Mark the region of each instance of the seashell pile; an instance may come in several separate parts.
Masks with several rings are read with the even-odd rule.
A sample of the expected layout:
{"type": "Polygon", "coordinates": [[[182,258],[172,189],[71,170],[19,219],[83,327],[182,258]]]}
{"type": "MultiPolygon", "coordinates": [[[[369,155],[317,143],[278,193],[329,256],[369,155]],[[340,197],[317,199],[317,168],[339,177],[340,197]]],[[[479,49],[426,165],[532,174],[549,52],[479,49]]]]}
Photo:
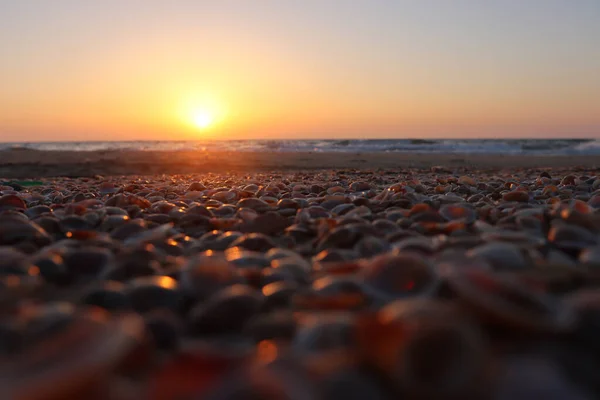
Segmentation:
{"type": "Polygon", "coordinates": [[[0,382],[3,398],[36,400],[65,399],[322,399],[600,399],[600,180],[592,170],[526,169],[488,172],[466,169],[454,174],[445,169],[428,170],[353,170],[277,173],[138,176],[48,179],[38,186],[0,187],[0,382]]]}

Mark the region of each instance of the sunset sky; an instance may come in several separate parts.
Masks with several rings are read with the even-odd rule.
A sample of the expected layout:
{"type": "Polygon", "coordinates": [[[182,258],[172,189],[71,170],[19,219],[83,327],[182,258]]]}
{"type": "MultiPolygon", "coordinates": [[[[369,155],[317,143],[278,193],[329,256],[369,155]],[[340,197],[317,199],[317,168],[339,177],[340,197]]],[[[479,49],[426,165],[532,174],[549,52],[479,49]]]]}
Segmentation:
{"type": "Polygon", "coordinates": [[[159,0],[4,0],[0,2],[0,141],[237,139],[248,138],[514,137],[600,137],[600,0],[330,0],[159,0]]]}

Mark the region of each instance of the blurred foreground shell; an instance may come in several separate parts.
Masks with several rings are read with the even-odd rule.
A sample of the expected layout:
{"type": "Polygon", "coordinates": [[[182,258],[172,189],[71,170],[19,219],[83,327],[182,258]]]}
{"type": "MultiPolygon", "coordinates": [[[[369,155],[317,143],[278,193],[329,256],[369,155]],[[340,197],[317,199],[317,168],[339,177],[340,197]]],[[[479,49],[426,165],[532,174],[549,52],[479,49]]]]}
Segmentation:
{"type": "Polygon", "coordinates": [[[73,315],[73,320],[61,329],[31,345],[21,353],[0,361],[0,383],[3,389],[3,397],[22,400],[49,400],[87,397],[103,387],[115,367],[119,365],[143,339],[143,324],[140,318],[134,315],[127,315],[111,318],[101,310],[91,310],[73,315]]]}
{"type": "Polygon", "coordinates": [[[477,396],[485,388],[488,370],[487,348],[480,331],[455,309],[435,300],[415,299],[413,300],[399,300],[389,304],[376,314],[362,316],[357,326],[357,337],[360,354],[364,361],[381,371],[396,388],[398,392],[410,398],[448,398],[457,399],[466,396],[477,396]]]}

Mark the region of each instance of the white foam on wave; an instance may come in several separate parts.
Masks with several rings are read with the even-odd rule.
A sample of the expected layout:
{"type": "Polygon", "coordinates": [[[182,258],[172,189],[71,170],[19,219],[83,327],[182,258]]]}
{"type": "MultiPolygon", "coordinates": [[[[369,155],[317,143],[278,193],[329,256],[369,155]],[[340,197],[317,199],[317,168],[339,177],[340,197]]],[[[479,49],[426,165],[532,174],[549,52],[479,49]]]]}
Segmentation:
{"type": "Polygon", "coordinates": [[[581,154],[594,155],[600,155],[600,139],[590,141],[581,143],[576,145],[572,150],[572,152],[581,154]]]}

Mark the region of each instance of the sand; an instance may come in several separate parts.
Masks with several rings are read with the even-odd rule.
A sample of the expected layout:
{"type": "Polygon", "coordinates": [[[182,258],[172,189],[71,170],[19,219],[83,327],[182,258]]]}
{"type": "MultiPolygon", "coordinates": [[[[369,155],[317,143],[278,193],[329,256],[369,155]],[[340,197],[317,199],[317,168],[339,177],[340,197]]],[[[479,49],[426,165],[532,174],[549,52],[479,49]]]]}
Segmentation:
{"type": "Polygon", "coordinates": [[[400,169],[405,168],[428,169],[434,166],[443,166],[452,171],[475,169],[480,170],[500,170],[518,168],[571,168],[580,167],[588,169],[600,168],[600,156],[542,156],[520,155],[449,154],[393,153],[325,153],[303,152],[288,153],[274,152],[228,152],[182,151],[99,151],[87,152],[65,151],[41,151],[25,149],[0,150],[0,178],[8,179],[63,176],[126,175],[141,174],[145,175],[237,171],[282,171],[338,169],[400,169]]]}

